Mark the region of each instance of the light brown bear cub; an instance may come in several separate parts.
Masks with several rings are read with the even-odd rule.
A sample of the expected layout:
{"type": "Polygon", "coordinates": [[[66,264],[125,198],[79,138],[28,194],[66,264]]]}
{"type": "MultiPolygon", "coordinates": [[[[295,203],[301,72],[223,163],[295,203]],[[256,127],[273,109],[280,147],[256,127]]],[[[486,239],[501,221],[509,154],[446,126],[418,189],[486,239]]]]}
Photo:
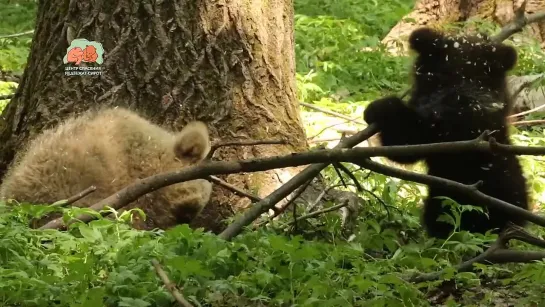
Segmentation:
{"type": "MultiPolygon", "coordinates": [[[[191,122],[179,132],[174,134],[146,120],[129,110],[121,108],[104,108],[97,111],[89,111],[80,116],[68,120],[54,129],[46,130],[30,143],[25,151],[19,153],[13,165],[8,171],[0,188],[0,199],[14,199],[20,202],[49,204],[73,196],[91,186],[96,186],[97,190],[74,204],[80,207],[87,207],[111,195],[137,180],[165,171],[173,171],[203,160],[210,151],[209,133],[205,124],[197,121],[191,122]]],[[[134,226],[141,229],[166,228],[182,223],[188,223],[200,213],[209,200],[212,188],[211,182],[199,179],[165,187],[143,196],[125,208],[141,208],[147,215],[146,221],[136,220],[134,226]]]]}

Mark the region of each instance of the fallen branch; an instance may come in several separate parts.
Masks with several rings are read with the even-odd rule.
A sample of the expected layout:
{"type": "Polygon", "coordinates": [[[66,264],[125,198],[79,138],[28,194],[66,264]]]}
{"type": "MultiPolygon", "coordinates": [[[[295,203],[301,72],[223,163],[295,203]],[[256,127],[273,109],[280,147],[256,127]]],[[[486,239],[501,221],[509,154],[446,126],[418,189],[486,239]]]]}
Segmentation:
{"type": "MultiPolygon", "coordinates": [[[[511,222],[509,227],[499,234],[495,242],[483,253],[456,266],[456,271],[461,272],[470,271],[475,263],[494,262],[492,263],[521,262],[528,262],[538,260],[545,258],[545,252],[508,251],[505,247],[510,240],[516,239],[543,248],[545,247],[545,241],[535,237],[529,233],[523,228],[512,223],[511,222]]],[[[429,281],[437,279],[446,271],[444,270],[438,272],[422,274],[408,278],[413,282],[418,282],[429,281]]]]}
{"type": "MultiPolygon", "coordinates": [[[[498,237],[496,241],[485,251],[476,257],[475,257],[456,266],[455,268],[458,272],[462,272],[469,271],[472,267],[474,263],[480,263],[482,262],[496,251],[502,248],[507,243],[509,239],[506,235],[506,233],[501,233],[498,237]]],[[[416,283],[427,281],[435,280],[440,278],[442,274],[444,274],[446,270],[442,270],[437,272],[422,274],[409,278],[410,281],[416,283]]]]}
{"type": "Polygon", "coordinates": [[[529,211],[516,206],[499,199],[489,196],[479,191],[477,184],[469,185],[460,183],[447,179],[429,175],[417,173],[395,168],[378,163],[369,159],[365,159],[357,163],[361,166],[372,171],[388,176],[397,178],[430,186],[440,187],[445,190],[455,192],[466,196],[473,200],[477,203],[481,203],[493,208],[501,210],[514,216],[523,218],[536,224],[545,227],[545,217],[536,215],[529,211]]]}
{"type": "Polygon", "coordinates": [[[485,259],[489,262],[498,264],[503,263],[510,263],[514,262],[521,263],[528,263],[536,261],[540,261],[545,259],[545,252],[533,251],[528,251],[510,250],[502,249],[496,251],[485,259]]]}
{"type": "Polygon", "coordinates": [[[168,276],[161,266],[159,262],[155,259],[152,259],[151,262],[155,269],[157,274],[160,278],[165,286],[170,292],[175,299],[181,306],[186,307],[193,307],[193,305],[188,302],[178,290],[175,284],[171,282],[168,276]]]}
{"type": "MultiPolygon", "coordinates": [[[[227,227],[219,236],[221,239],[230,240],[242,232],[243,228],[251,224],[261,213],[268,210],[281,200],[290,194],[300,186],[318,176],[321,171],[329,165],[329,163],[322,163],[307,167],[261,201],[257,203],[240,217],[227,227]]],[[[337,149],[346,148],[351,148],[373,136],[378,131],[376,125],[370,125],[365,129],[354,135],[345,139],[341,140],[335,148],[337,149]]]]}
{"type": "Polygon", "coordinates": [[[204,160],[207,160],[211,158],[215,152],[217,150],[222,147],[233,146],[245,146],[268,145],[274,145],[278,144],[283,145],[287,144],[286,140],[280,140],[276,139],[274,140],[253,140],[231,141],[221,142],[213,144],[212,143],[211,149],[207,156],[204,160]]]}
{"type": "MultiPolygon", "coordinates": [[[[403,146],[367,147],[363,148],[320,150],[274,157],[233,161],[211,161],[188,167],[172,172],[165,172],[139,180],[92,206],[89,208],[99,211],[108,205],[114,209],[118,209],[134,201],[143,195],[172,184],[197,179],[206,179],[209,175],[229,174],[245,172],[256,172],[279,168],[292,167],[317,163],[321,163],[308,168],[293,178],[270,195],[252,206],[244,214],[221,233],[220,237],[230,239],[242,231],[242,227],[247,226],[262,214],[268,210],[298,187],[315,176],[331,162],[350,162],[372,170],[376,169],[377,165],[364,158],[377,156],[392,157],[396,156],[417,155],[426,156],[436,154],[456,152],[494,152],[527,155],[545,155],[545,147],[529,147],[498,144],[492,139],[487,142],[480,137],[474,140],[445,143],[403,146]]],[[[545,226],[545,219],[537,216],[525,210],[482,194],[474,187],[435,177],[413,173],[401,173],[393,167],[389,172],[396,175],[415,179],[406,179],[425,184],[445,184],[456,191],[461,192],[475,191],[479,197],[475,199],[504,209],[511,213],[529,220],[541,226],[545,226]]],[[[375,129],[368,128],[354,136],[341,141],[340,146],[350,146],[358,140],[373,134],[375,129]]],[[[62,218],[51,221],[39,229],[64,228],[62,218]]],[[[89,215],[83,215],[74,219],[88,222],[94,218],[89,215]]]]}
{"type": "Polygon", "coordinates": [[[226,182],[215,176],[210,176],[206,178],[206,179],[227,189],[231,191],[240,196],[243,196],[248,198],[253,202],[257,202],[261,200],[262,199],[245,191],[237,187],[226,182]]]}
{"type": "Polygon", "coordinates": [[[527,0],[525,0],[521,5],[515,12],[515,16],[513,20],[503,27],[497,35],[491,37],[491,41],[498,42],[502,42],[514,34],[520,32],[523,28],[529,24],[545,20],[545,11],[527,15],[526,16],[525,11],[527,0]]]}

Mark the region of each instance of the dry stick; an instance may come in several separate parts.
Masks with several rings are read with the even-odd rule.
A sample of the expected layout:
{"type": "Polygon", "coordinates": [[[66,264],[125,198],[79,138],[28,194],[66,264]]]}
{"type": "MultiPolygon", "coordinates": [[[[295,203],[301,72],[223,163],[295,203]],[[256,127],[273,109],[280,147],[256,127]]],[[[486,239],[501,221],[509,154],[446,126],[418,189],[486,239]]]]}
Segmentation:
{"type": "Polygon", "coordinates": [[[32,34],[34,33],[34,30],[31,30],[20,33],[16,33],[14,34],[4,35],[0,36],[0,39],[9,38],[13,38],[22,36],[32,34]]]}
{"type": "MultiPolygon", "coordinates": [[[[102,210],[106,205],[116,210],[134,201],[143,195],[172,184],[197,179],[203,179],[210,175],[229,174],[244,172],[253,172],[264,171],[272,169],[316,163],[321,164],[308,167],[278,189],[246,211],[246,214],[256,214],[256,208],[262,208],[266,211],[307,181],[318,175],[329,163],[330,158],[327,154],[328,150],[318,155],[319,159],[315,162],[307,158],[308,153],[302,153],[283,156],[237,161],[212,161],[187,167],[174,172],[165,172],[139,180],[101,201],[88,208],[95,210],[102,210]]],[[[338,148],[352,147],[376,133],[375,128],[369,127],[359,133],[339,143],[338,148]]],[[[65,229],[62,219],[58,218],[39,228],[41,229],[65,229]]],[[[254,220],[248,221],[243,216],[233,224],[239,223],[240,227],[246,226],[254,220]]],[[[88,215],[81,215],[74,219],[88,222],[95,217],[88,215]]],[[[228,227],[224,232],[228,230],[227,234],[233,234],[234,229],[228,227]]],[[[317,151],[313,151],[310,155],[316,155],[317,151]]],[[[237,234],[242,230],[238,229],[237,234]]]]}
{"type": "Polygon", "coordinates": [[[335,188],[344,186],[341,184],[336,184],[325,188],[309,206],[308,206],[307,210],[310,212],[314,209],[329,191],[335,188]]]}
{"type": "Polygon", "coordinates": [[[468,197],[478,203],[482,203],[489,207],[501,210],[514,216],[523,218],[536,224],[545,227],[545,217],[536,215],[529,211],[511,204],[504,201],[487,195],[478,190],[478,184],[469,185],[443,178],[404,170],[377,163],[369,159],[362,159],[358,164],[363,167],[370,170],[384,175],[435,187],[440,187],[443,189],[461,194],[468,197]]]}
{"type": "Polygon", "coordinates": [[[335,112],[325,109],[315,106],[314,105],[302,102],[298,102],[300,104],[311,109],[330,115],[347,120],[348,121],[363,125],[367,125],[366,123],[355,119],[353,119],[348,116],[335,112]]]}
{"type": "MultiPolygon", "coordinates": [[[[312,164],[319,164],[308,167],[274,192],[254,205],[224,231],[220,236],[229,239],[239,233],[262,213],[269,209],[304,183],[314,177],[331,162],[349,162],[365,167],[370,164],[365,158],[379,156],[388,157],[420,155],[424,156],[456,152],[494,152],[527,155],[545,155],[545,147],[529,147],[498,144],[492,138],[488,143],[480,137],[474,140],[444,143],[404,146],[367,147],[351,149],[346,148],[327,150],[320,150],[274,157],[233,161],[212,161],[186,167],[173,172],[165,172],[138,180],[112,195],[90,207],[94,210],[102,210],[107,204],[114,209],[120,208],[134,201],[143,195],[173,184],[196,179],[204,179],[211,175],[266,171],[272,169],[298,166],[312,164]]],[[[487,196],[479,192],[482,200],[484,196],[489,204],[491,199],[495,206],[504,207],[508,212],[529,220],[539,225],[545,226],[545,219],[512,205],[487,196]]],[[[376,132],[371,126],[355,135],[340,142],[338,146],[355,146],[363,139],[376,132]]],[[[453,186],[456,191],[461,192],[475,189],[470,186],[435,177],[441,180],[440,183],[453,186]]],[[[40,229],[64,228],[62,219],[60,218],[43,225],[40,229]]],[[[428,184],[430,178],[432,183],[437,183],[436,179],[415,173],[419,183],[428,184]]],[[[94,218],[89,215],[82,215],[76,218],[86,222],[94,218]]]]}
{"type": "MultiPolygon", "coordinates": [[[[329,165],[329,163],[321,163],[319,164],[311,165],[293,177],[286,183],[253,206],[226,228],[223,232],[219,234],[219,237],[226,240],[230,240],[242,232],[244,227],[249,225],[258,218],[261,213],[265,212],[270,208],[274,207],[274,205],[287,196],[300,186],[318,176],[321,171],[329,165]]],[[[376,125],[371,125],[358,133],[352,136],[342,140],[336,145],[335,149],[347,148],[351,148],[373,136],[378,130],[376,125]]]]}
{"type": "Polygon", "coordinates": [[[306,219],[310,218],[329,212],[345,207],[348,205],[348,200],[344,200],[343,203],[327,208],[313,212],[303,216],[299,217],[294,220],[289,222],[288,226],[306,219]]]}
{"type": "Polygon", "coordinates": [[[515,15],[514,19],[501,29],[500,33],[492,37],[491,36],[491,40],[497,42],[501,42],[505,40],[515,33],[520,32],[523,28],[529,24],[543,20],[545,20],[545,11],[538,12],[533,14],[525,15],[525,9],[527,1],[524,1],[520,7],[515,11],[515,15]]]}
{"type": "Polygon", "coordinates": [[[206,179],[227,189],[231,191],[240,196],[243,196],[249,198],[252,202],[256,202],[261,201],[261,198],[260,198],[245,191],[237,187],[226,182],[215,176],[208,176],[206,179]]]}
{"type": "MultiPolygon", "coordinates": [[[[274,214],[268,219],[258,224],[255,224],[253,228],[254,230],[271,222],[277,217],[283,213],[297,198],[299,198],[312,182],[313,178],[309,180],[301,186],[296,189],[292,196],[288,201],[288,202],[281,207],[282,208],[277,208],[274,204],[271,209],[274,210],[274,214]]],[[[294,204],[294,209],[296,205],[297,204],[294,204]]]]}
{"type": "Polygon", "coordinates": [[[204,159],[206,160],[210,159],[212,157],[216,150],[222,147],[233,146],[245,146],[268,145],[274,145],[276,144],[283,145],[287,144],[286,140],[281,140],[275,139],[273,140],[251,140],[231,141],[221,142],[213,144],[212,143],[211,149],[206,158],[204,159]]]}
{"type": "MultiPolygon", "coordinates": [[[[340,125],[348,122],[351,120],[345,120],[345,121],[338,123],[332,124],[328,126],[325,127],[316,134],[313,136],[307,138],[307,141],[311,142],[317,137],[327,130],[338,125],[340,125]]],[[[358,117],[351,119],[354,120],[355,120],[361,116],[358,116],[358,117]]],[[[338,129],[337,131],[339,131],[338,129]]]]}
{"type": "Polygon", "coordinates": [[[513,125],[530,125],[545,124],[545,120],[527,120],[525,121],[519,121],[511,123],[513,125]]]}
{"type": "MultiPolygon", "coordinates": [[[[512,239],[516,239],[540,247],[545,247],[545,240],[540,239],[530,234],[523,228],[510,222],[509,223],[509,227],[499,234],[499,235],[495,242],[484,252],[479,255],[460,264],[455,267],[458,272],[469,271],[472,267],[474,263],[492,262],[496,263],[505,262],[528,262],[538,260],[545,258],[545,252],[535,252],[513,251],[509,251],[509,253],[504,253],[506,244],[512,239]]],[[[416,282],[429,281],[437,279],[446,271],[441,269],[441,271],[432,273],[419,274],[410,278],[411,282],[416,282]]]]}
{"type": "MultiPolygon", "coordinates": [[[[335,162],[337,163],[333,163],[334,167],[335,167],[343,171],[353,182],[358,192],[360,192],[364,190],[357,178],[355,176],[346,166],[339,162],[335,162]]],[[[340,176],[340,179],[342,179],[342,173],[340,176]]]]}
{"type": "Polygon", "coordinates": [[[492,254],[487,257],[486,261],[493,263],[502,263],[515,262],[514,259],[518,263],[527,263],[535,261],[539,261],[545,259],[545,252],[533,251],[528,251],[512,250],[500,249],[502,250],[497,250],[492,254]]]}
{"type": "Polygon", "coordinates": [[[541,105],[532,109],[522,112],[508,116],[508,118],[514,118],[528,114],[535,112],[541,109],[545,108],[545,104],[541,105]]]}
{"type": "MultiPolygon", "coordinates": [[[[310,204],[307,209],[308,211],[312,211],[313,208],[320,202],[327,192],[334,188],[340,187],[344,186],[342,184],[338,184],[326,188],[318,195],[317,199],[310,204]]],[[[254,229],[256,229],[271,222],[277,217],[285,210],[287,206],[283,207],[279,210],[272,216],[268,219],[254,226],[254,229]]],[[[306,182],[310,184],[311,181],[306,182]]]]}
{"type": "MultiPolygon", "coordinates": [[[[90,194],[96,191],[96,186],[90,186],[90,187],[75,195],[70,197],[67,199],[58,201],[53,204],[54,205],[60,207],[65,207],[70,205],[90,194]]],[[[40,219],[39,218],[37,219],[33,219],[31,223],[33,228],[35,228],[40,219]]]]}
{"type": "MultiPolygon", "coordinates": [[[[496,241],[484,252],[479,255],[456,266],[455,269],[459,272],[467,271],[470,270],[474,263],[483,262],[488,257],[501,248],[505,245],[508,240],[506,236],[507,232],[502,232],[498,237],[496,241]]],[[[436,272],[416,275],[409,278],[410,281],[416,283],[438,279],[446,270],[442,270],[438,272],[436,272]]]]}
{"type": "Polygon", "coordinates": [[[72,204],[90,194],[96,191],[96,186],[90,186],[90,187],[79,193],[67,199],[66,202],[63,203],[63,206],[66,206],[72,204]]]}
{"type": "Polygon", "coordinates": [[[156,259],[152,259],[151,262],[155,269],[158,276],[159,276],[163,283],[170,292],[175,299],[181,306],[186,307],[193,307],[193,305],[188,302],[178,290],[173,282],[171,282],[165,271],[163,269],[160,264],[156,259]]]}
{"type": "Polygon", "coordinates": [[[314,139],[306,141],[310,144],[326,142],[338,141],[341,140],[341,137],[332,137],[330,138],[314,139]]]}

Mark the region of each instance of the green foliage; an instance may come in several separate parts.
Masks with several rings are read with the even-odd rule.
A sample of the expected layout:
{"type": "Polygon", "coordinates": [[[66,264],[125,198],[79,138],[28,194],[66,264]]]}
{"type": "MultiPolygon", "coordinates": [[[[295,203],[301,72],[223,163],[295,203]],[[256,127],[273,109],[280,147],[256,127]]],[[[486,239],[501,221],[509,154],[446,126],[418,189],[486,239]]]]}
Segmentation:
{"type": "Polygon", "coordinates": [[[311,102],[332,96],[349,96],[350,100],[369,99],[384,91],[400,91],[406,79],[406,69],[407,57],[395,57],[384,53],[380,40],[393,25],[405,14],[409,12],[412,6],[412,1],[388,1],[382,2],[359,0],[345,0],[341,1],[296,1],[297,13],[295,17],[296,62],[300,100],[311,102]]]}
{"type": "Polygon", "coordinates": [[[1,38],[3,36],[29,31],[34,29],[35,18],[37,6],[36,1],[23,0],[15,1],[5,1],[0,1],[0,11],[3,15],[0,19],[0,70],[7,71],[22,71],[26,64],[31,42],[31,35],[26,35],[10,38],[1,38]]]}
{"type": "MultiPolygon", "coordinates": [[[[0,80],[0,96],[12,94],[15,91],[17,84],[13,82],[1,82],[0,80]]],[[[9,99],[0,99],[0,115],[9,101],[9,99]]]]}
{"type": "Polygon", "coordinates": [[[392,261],[366,261],[362,256],[364,251],[360,244],[341,244],[332,249],[330,244],[303,240],[299,235],[289,238],[260,231],[246,233],[231,243],[199,230],[193,231],[185,224],[164,232],[146,232],[133,230],[121,223],[104,219],[96,220],[87,225],[83,223],[72,224],[68,232],[31,230],[27,226],[29,216],[36,216],[37,212],[31,212],[31,206],[14,206],[10,212],[2,205],[0,219],[0,260],[3,264],[0,270],[0,299],[4,306],[45,306],[52,301],[58,306],[129,306],[171,306],[172,297],[159,281],[150,265],[151,259],[156,258],[163,264],[170,278],[183,288],[184,296],[192,302],[217,306],[276,306],[297,304],[307,306],[344,306],[348,305],[393,306],[413,305],[423,299],[416,288],[392,273],[392,261]]]}
{"type": "Polygon", "coordinates": [[[359,25],[359,28],[366,33],[371,33],[379,37],[384,37],[396,23],[413,8],[414,1],[400,0],[371,1],[359,0],[340,0],[336,1],[322,0],[297,0],[295,4],[296,13],[312,17],[325,16],[330,16],[336,19],[348,19],[353,21],[359,25]]]}

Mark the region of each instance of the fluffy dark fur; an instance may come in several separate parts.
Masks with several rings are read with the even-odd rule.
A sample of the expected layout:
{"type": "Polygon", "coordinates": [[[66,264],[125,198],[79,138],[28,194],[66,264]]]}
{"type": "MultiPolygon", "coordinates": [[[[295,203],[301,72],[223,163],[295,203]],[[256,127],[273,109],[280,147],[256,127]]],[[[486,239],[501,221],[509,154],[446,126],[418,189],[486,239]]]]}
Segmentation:
{"type": "MultiPolygon", "coordinates": [[[[96,111],[89,111],[79,116],[70,118],[53,129],[45,130],[31,142],[27,148],[19,153],[13,165],[8,171],[0,188],[0,199],[14,199],[18,201],[45,204],[68,198],[93,185],[98,189],[74,204],[81,207],[88,207],[120,190],[138,179],[148,177],[161,172],[176,170],[203,160],[210,150],[209,133],[206,124],[196,121],[190,122],[181,131],[173,133],[158,126],[141,117],[135,112],[122,108],[103,108],[96,111]]],[[[172,185],[160,189],[139,198],[124,209],[139,207],[148,215],[145,221],[134,215],[133,226],[140,229],[167,228],[180,223],[188,223],[201,212],[208,202],[212,191],[212,184],[206,180],[198,179],[172,185]]],[[[42,219],[40,226],[54,216],[42,219]]]]}
{"type": "MultiPolygon", "coordinates": [[[[412,32],[409,41],[411,47],[417,54],[413,69],[414,82],[411,99],[406,104],[398,97],[388,97],[372,102],[364,112],[364,118],[367,123],[378,125],[382,145],[411,145],[476,139],[485,130],[495,131],[492,135],[499,143],[510,144],[506,118],[513,105],[506,88],[505,74],[516,65],[517,52],[510,46],[493,43],[479,37],[448,37],[428,28],[423,28],[412,32]]],[[[525,209],[529,209],[525,178],[516,156],[511,155],[486,153],[450,153],[448,154],[390,158],[396,163],[411,164],[423,159],[427,164],[429,174],[467,184],[484,181],[479,191],[525,209]]],[[[425,201],[423,211],[423,223],[430,237],[446,238],[454,228],[450,225],[436,219],[449,208],[442,208],[441,199],[433,199],[439,196],[449,197],[461,204],[481,205],[473,202],[466,196],[436,187],[430,187],[428,197],[425,201]]],[[[489,218],[478,212],[463,212],[460,229],[472,232],[482,233],[495,228],[504,229],[508,220],[524,227],[524,220],[515,220],[505,212],[488,208],[489,218]]]]}

